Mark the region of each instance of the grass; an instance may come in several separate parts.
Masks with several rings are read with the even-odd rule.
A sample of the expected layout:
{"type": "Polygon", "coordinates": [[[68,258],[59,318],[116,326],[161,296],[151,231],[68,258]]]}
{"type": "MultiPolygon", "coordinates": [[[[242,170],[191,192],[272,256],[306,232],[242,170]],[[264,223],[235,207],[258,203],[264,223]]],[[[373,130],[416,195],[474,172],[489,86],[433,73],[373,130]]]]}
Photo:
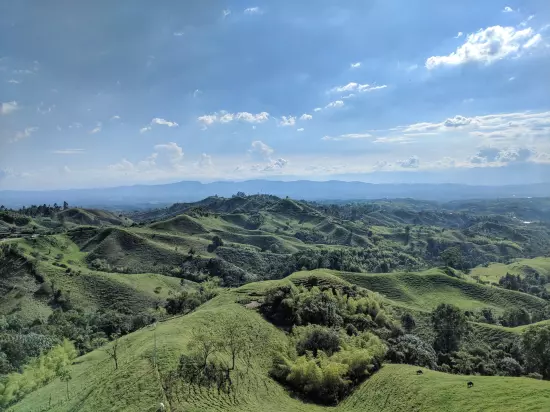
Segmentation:
{"type": "MultiPolygon", "coordinates": [[[[452,375],[426,370],[422,376],[416,376],[417,367],[388,364],[363,384],[337,407],[322,407],[302,402],[292,396],[267,376],[269,357],[268,351],[256,358],[248,379],[240,384],[237,396],[233,399],[217,395],[216,391],[202,391],[181,402],[174,400],[170,405],[165,399],[157,371],[152,362],[156,347],[159,374],[163,374],[176,365],[179,355],[185,352],[192,328],[205,328],[214,323],[223,321],[224,313],[233,312],[258,323],[269,331],[271,342],[285,342],[285,335],[263,319],[259,314],[235,302],[241,294],[251,292],[251,287],[247,286],[240,290],[226,292],[204,305],[192,314],[159,323],[156,329],[147,327],[122,338],[119,370],[115,370],[104,349],[97,350],[77,359],[71,369],[73,378],[70,382],[70,400],[65,400],[65,384],[57,380],[29,395],[9,410],[13,412],[28,412],[40,410],[59,411],[156,411],[160,402],[164,403],[169,411],[263,411],[267,412],[284,411],[313,412],[328,411],[343,412],[366,411],[541,411],[550,409],[550,383],[526,378],[484,377],[452,375]],[[475,387],[468,389],[466,383],[471,380],[475,387]],[[51,397],[53,407],[47,408],[51,397]]],[[[264,288],[277,282],[262,282],[264,288]]]]}
{"type": "Polygon", "coordinates": [[[494,283],[498,283],[499,279],[508,273],[523,276],[527,271],[535,270],[540,274],[550,276],[550,258],[538,257],[539,258],[527,259],[519,259],[510,264],[496,263],[491,264],[485,267],[483,266],[479,266],[473,269],[470,274],[473,277],[479,277],[480,280],[494,283]]]}

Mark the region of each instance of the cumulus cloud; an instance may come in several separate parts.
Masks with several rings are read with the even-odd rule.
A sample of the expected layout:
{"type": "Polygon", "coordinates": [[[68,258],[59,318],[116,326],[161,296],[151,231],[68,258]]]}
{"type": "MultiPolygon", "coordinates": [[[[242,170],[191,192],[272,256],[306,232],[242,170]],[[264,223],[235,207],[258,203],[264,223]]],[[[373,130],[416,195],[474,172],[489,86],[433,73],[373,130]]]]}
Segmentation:
{"type": "Polygon", "coordinates": [[[299,128],[298,127],[297,132],[302,132],[306,129],[303,128],[299,128]]]}
{"type": "Polygon", "coordinates": [[[380,85],[380,86],[365,84],[360,84],[355,82],[351,82],[345,85],[335,87],[330,90],[332,93],[353,92],[368,92],[383,89],[387,87],[387,85],[380,85]]]}
{"type": "Polygon", "coordinates": [[[108,167],[110,170],[127,173],[135,173],[156,172],[160,171],[169,172],[179,172],[183,169],[184,163],[183,164],[184,154],[183,149],[174,142],[170,142],[165,144],[159,144],[154,146],[154,151],[151,155],[135,164],[124,158],[119,162],[108,167]]]}
{"type": "Polygon", "coordinates": [[[478,62],[486,64],[490,64],[498,60],[510,57],[514,57],[520,55],[524,50],[532,47],[539,43],[541,39],[541,35],[536,33],[532,28],[527,28],[520,30],[513,27],[492,26],[485,29],[481,29],[477,32],[468,35],[464,44],[458,47],[455,51],[448,55],[437,56],[433,56],[427,59],[425,65],[430,70],[443,66],[456,66],[472,62],[478,62]]]}
{"type": "Polygon", "coordinates": [[[142,133],[142,134],[147,132],[151,130],[153,128],[150,126],[146,126],[140,129],[140,133],[142,133]]]}
{"type": "Polygon", "coordinates": [[[464,33],[460,31],[459,31],[455,37],[453,38],[457,39],[463,36],[464,33]]]}
{"type": "Polygon", "coordinates": [[[17,132],[13,139],[10,139],[12,143],[29,137],[38,130],[38,127],[28,127],[21,131],[17,132]]]}
{"type": "Polygon", "coordinates": [[[471,163],[476,164],[501,163],[527,162],[532,157],[538,154],[529,148],[521,147],[510,147],[506,148],[486,147],[481,147],[476,154],[469,159],[471,163]]]}
{"type": "Polygon", "coordinates": [[[317,107],[313,109],[314,112],[318,112],[322,111],[322,108],[318,107],[317,107]]]}
{"type": "Polygon", "coordinates": [[[254,165],[252,166],[252,170],[260,171],[263,172],[267,172],[279,170],[283,168],[288,164],[288,160],[282,158],[278,158],[269,162],[268,164],[264,165],[254,165]]]}
{"type": "Polygon", "coordinates": [[[300,116],[300,120],[310,120],[314,117],[312,115],[304,113],[300,116]]]}
{"type": "Polygon", "coordinates": [[[342,100],[339,100],[331,102],[324,107],[326,108],[340,108],[344,106],[344,102],[342,100]]]}
{"type": "Polygon", "coordinates": [[[325,136],[321,139],[323,140],[328,141],[340,141],[345,140],[364,139],[374,137],[369,133],[353,133],[351,134],[344,134],[337,136],[325,136]]]}
{"type": "Polygon", "coordinates": [[[179,126],[178,123],[165,120],[166,119],[158,118],[154,118],[153,120],[152,118],[151,124],[164,125],[168,126],[169,127],[177,127],[179,126]]]}
{"type": "Polygon", "coordinates": [[[255,114],[247,112],[242,112],[232,113],[225,111],[221,111],[210,114],[201,116],[196,119],[205,125],[211,125],[214,123],[228,123],[234,121],[241,121],[255,124],[264,122],[270,119],[270,115],[266,112],[262,112],[255,114]]]}
{"type": "Polygon", "coordinates": [[[16,111],[19,107],[17,102],[16,101],[12,101],[10,102],[6,102],[0,103],[0,114],[3,115],[7,115],[16,111]]]}
{"type": "Polygon", "coordinates": [[[505,6],[503,10],[502,11],[502,12],[507,13],[513,12],[514,11],[511,7],[507,6],[505,6]]]}
{"type": "Polygon", "coordinates": [[[350,64],[350,68],[354,69],[355,68],[359,68],[361,66],[361,62],[354,62],[356,63],[352,63],[350,64]]]}
{"type": "Polygon", "coordinates": [[[291,116],[287,117],[288,116],[282,116],[279,122],[279,125],[282,126],[294,126],[296,122],[296,117],[291,116]]]}
{"type": "Polygon", "coordinates": [[[264,160],[270,160],[271,155],[274,153],[274,149],[269,146],[261,141],[260,140],[251,142],[251,147],[248,152],[252,155],[252,157],[257,159],[264,160]]]}
{"type": "Polygon", "coordinates": [[[413,155],[414,156],[412,156],[405,160],[400,160],[396,162],[400,167],[405,168],[415,169],[419,167],[420,163],[420,161],[418,157],[413,155]]]}
{"type": "Polygon", "coordinates": [[[455,116],[456,117],[446,119],[443,124],[446,127],[455,127],[466,126],[476,121],[474,118],[470,118],[459,115],[455,116]]]}
{"type": "Polygon", "coordinates": [[[197,163],[198,167],[203,168],[209,168],[213,166],[212,157],[209,155],[205,153],[202,153],[197,163]]]}
{"type": "Polygon", "coordinates": [[[122,118],[118,115],[113,115],[115,116],[112,116],[110,120],[119,120],[122,118]]]}

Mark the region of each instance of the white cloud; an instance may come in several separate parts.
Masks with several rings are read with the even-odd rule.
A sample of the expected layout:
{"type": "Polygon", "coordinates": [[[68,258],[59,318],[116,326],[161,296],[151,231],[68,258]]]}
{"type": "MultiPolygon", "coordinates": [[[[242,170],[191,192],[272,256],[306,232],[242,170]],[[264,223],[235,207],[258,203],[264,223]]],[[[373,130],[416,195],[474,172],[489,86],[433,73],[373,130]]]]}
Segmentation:
{"type": "Polygon", "coordinates": [[[180,37],[184,35],[185,33],[182,31],[177,31],[179,32],[174,32],[173,35],[177,37],[180,37]]]}
{"type": "Polygon", "coordinates": [[[68,127],[71,129],[78,129],[83,127],[84,126],[80,123],[78,122],[75,122],[71,123],[68,127]]]}
{"type": "Polygon", "coordinates": [[[513,76],[509,78],[508,81],[512,81],[515,80],[515,77],[513,76]]]}
{"type": "Polygon", "coordinates": [[[164,125],[165,125],[171,128],[172,127],[177,127],[179,126],[178,123],[165,120],[166,119],[158,118],[154,118],[153,120],[152,118],[151,124],[164,125]]]}
{"type": "Polygon", "coordinates": [[[456,117],[446,119],[442,124],[446,127],[456,127],[465,126],[471,124],[471,123],[476,121],[476,119],[474,118],[468,118],[460,115],[454,116],[456,117]]]}
{"type": "Polygon", "coordinates": [[[296,117],[291,116],[287,117],[288,116],[282,116],[279,122],[279,125],[282,126],[294,126],[296,122],[296,117]]]}
{"type": "Polygon", "coordinates": [[[118,115],[113,115],[115,116],[112,116],[110,120],[119,120],[122,118],[118,115]]]}
{"type": "Polygon", "coordinates": [[[457,39],[463,36],[464,33],[460,31],[459,31],[455,37],[453,38],[457,39]]]}
{"type": "Polygon", "coordinates": [[[198,167],[203,168],[208,168],[213,166],[212,158],[211,156],[206,154],[207,153],[202,153],[197,163],[198,167]]]}
{"type": "Polygon", "coordinates": [[[84,153],[84,149],[79,149],[81,148],[72,149],[71,148],[67,149],[54,150],[50,153],[56,154],[67,155],[79,154],[83,154],[84,153]]]}
{"type": "Polygon", "coordinates": [[[299,128],[298,127],[297,132],[302,132],[306,129],[303,128],[299,128]]]}
{"type": "Polygon", "coordinates": [[[38,127],[28,127],[24,129],[24,131],[17,132],[15,136],[10,142],[15,142],[29,137],[38,130],[38,127]]]}
{"type": "Polygon", "coordinates": [[[268,112],[262,112],[255,114],[247,112],[243,112],[231,113],[225,111],[215,112],[215,113],[198,117],[197,120],[205,125],[210,125],[217,122],[222,123],[228,123],[234,121],[242,121],[255,124],[264,122],[269,120],[270,116],[268,112]]]}
{"type": "Polygon", "coordinates": [[[320,140],[331,141],[338,141],[347,140],[362,139],[373,138],[372,134],[368,133],[353,133],[349,134],[344,134],[337,136],[325,136],[320,140]]]}
{"type": "Polygon", "coordinates": [[[410,168],[415,169],[419,167],[420,165],[420,161],[418,157],[413,155],[414,156],[412,156],[405,160],[400,160],[396,162],[397,164],[403,168],[410,168]]]}
{"type": "Polygon", "coordinates": [[[539,43],[541,39],[540,34],[536,34],[532,28],[527,28],[520,31],[513,27],[492,26],[485,29],[481,29],[477,32],[468,35],[464,44],[459,47],[455,51],[448,55],[440,56],[433,56],[427,59],[425,64],[428,69],[434,69],[441,66],[456,66],[471,62],[478,62],[486,64],[490,64],[498,60],[506,58],[520,55],[523,49],[530,48],[539,43]]]}
{"type": "Polygon", "coordinates": [[[509,6],[505,6],[503,10],[502,11],[502,12],[507,13],[515,11],[510,7],[509,6]]]}
{"type": "Polygon", "coordinates": [[[271,155],[274,153],[274,149],[269,146],[261,141],[260,140],[251,142],[251,147],[248,151],[253,157],[262,160],[270,160],[271,155]]]}
{"type": "Polygon", "coordinates": [[[262,172],[267,172],[279,170],[283,168],[288,164],[288,160],[282,158],[278,158],[269,162],[268,164],[264,165],[253,165],[251,169],[254,170],[262,172]]]}
{"type": "Polygon", "coordinates": [[[246,8],[244,11],[245,14],[262,14],[262,10],[258,7],[249,7],[251,8],[246,8]]]}
{"type": "Polygon", "coordinates": [[[344,106],[344,102],[342,100],[338,100],[336,101],[331,102],[324,108],[340,108],[344,106]]]}
{"type": "Polygon", "coordinates": [[[140,129],[140,133],[142,133],[142,134],[147,132],[151,130],[152,129],[151,126],[146,126],[140,129]]]}
{"type": "Polygon", "coordinates": [[[183,149],[174,142],[170,142],[165,144],[159,144],[154,146],[154,151],[151,155],[135,164],[124,158],[118,163],[110,165],[107,169],[114,171],[126,173],[157,173],[159,172],[178,173],[182,171],[184,166],[183,160],[184,156],[183,149]]]}
{"type": "Polygon", "coordinates": [[[352,63],[350,64],[350,68],[354,69],[355,68],[359,68],[361,66],[361,62],[354,62],[356,63],[352,63]]]}
{"type": "Polygon", "coordinates": [[[322,109],[323,108],[317,107],[312,110],[315,112],[320,112],[322,109]]]}
{"type": "Polygon", "coordinates": [[[310,120],[314,117],[312,115],[304,113],[300,116],[300,120],[310,120]]]}
{"type": "Polygon", "coordinates": [[[6,102],[0,103],[0,114],[2,115],[6,115],[15,112],[19,107],[17,102],[16,101],[12,101],[10,102],[6,102]]]}
{"type": "Polygon", "coordinates": [[[231,14],[231,10],[227,9],[226,9],[222,11],[223,18],[225,18],[231,14]]]}
{"type": "Polygon", "coordinates": [[[360,84],[355,82],[351,82],[345,85],[335,87],[329,91],[333,93],[352,92],[366,92],[383,89],[387,87],[387,85],[380,85],[380,86],[365,84],[360,84]]]}
{"type": "Polygon", "coordinates": [[[101,132],[102,128],[102,123],[100,122],[98,122],[96,127],[89,132],[91,134],[95,134],[101,132]]]}
{"type": "Polygon", "coordinates": [[[203,92],[201,90],[197,89],[193,92],[193,97],[195,98],[202,94],[203,92]]]}
{"type": "Polygon", "coordinates": [[[21,81],[13,79],[11,79],[7,81],[7,83],[14,84],[20,84],[21,82],[21,81]]]}
{"type": "Polygon", "coordinates": [[[537,152],[525,147],[508,147],[504,148],[490,147],[481,147],[475,155],[469,158],[469,159],[472,164],[489,164],[494,163],[501,164],[505,164],[517,162],[524,162],[529,161],[532,157],[536,157],[537,152]]]}

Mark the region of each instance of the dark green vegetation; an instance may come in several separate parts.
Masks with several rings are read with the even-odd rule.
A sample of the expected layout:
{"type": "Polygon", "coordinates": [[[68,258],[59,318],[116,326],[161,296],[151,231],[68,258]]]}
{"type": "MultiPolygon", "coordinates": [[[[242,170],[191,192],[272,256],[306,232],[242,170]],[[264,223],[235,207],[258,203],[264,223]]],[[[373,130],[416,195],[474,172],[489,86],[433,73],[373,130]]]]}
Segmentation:
{"type": "Polygon", "coordinates": [[[497,405],[477,383],[482,382],[523,410],[546,410],[550,401],[541,394],[525,400],[526,395],[550,386],[533,379],[503,377],[531,376],[550,380],[550,318],[548,286],[550,275],[550,228],[545,199],[524,199],[528,206],[521,208],[521,200],[458,203],[442,205],[404,200],[349,204],[337,206],[302,202],[270,196],[239,196],[228,199],[213,197],[194,204],[175,204],[169,208],[123,215],[97,210],[49,206],[0,211],[0,297],[0,394],[4,406],[17,410],[106,410],[114,401],[116,410],[157,410],[160,401],[172,410],[269,410],[320,410],[331,404],[343,410],[360,410],[363,404],[377,405],[378,410],[453,410],[442,395],[425,396],[426,401],[410,400],[411,393],[422,390],[424,382],[455,394],[459,373],[474,376],[476,388],[453,399],[465,410],[489,410],[497,405]],[[478,389],[480,406],[463,403],[478,389]],[[70,339],[79,358],[74,360],[65,340],[70,339]],[[393,379],[408,387],[397,393],[393,379]],[[414,375],[418,367],[426,368],[422,376],[414,375]]]}

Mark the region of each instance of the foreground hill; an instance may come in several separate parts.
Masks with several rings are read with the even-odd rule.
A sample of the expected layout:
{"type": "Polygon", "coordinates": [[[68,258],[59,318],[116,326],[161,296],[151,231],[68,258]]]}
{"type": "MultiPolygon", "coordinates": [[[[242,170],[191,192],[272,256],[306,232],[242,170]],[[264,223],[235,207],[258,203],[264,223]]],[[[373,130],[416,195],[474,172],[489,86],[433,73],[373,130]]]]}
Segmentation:
{"type": "Polygon", "coordinates": [[[273,286],[273,282],[263,282],[226,292],[207,303],[191,314],[162,322],[155,327],[148,327],[121,338],[120,366],[116,371],[106,352],[108,346],[76,359],[71,368],[73,378],[69,384],[69,397],[67,401],[65,383],[56,381],[28,395],[9,411],[32,411],[45,409],[55,411],[95,411],[99,410],[128,411],[157,411],[161,402],[171,411],[299,411],[310,412],[326,410],[349,411],[471,411],[488,410],[511,411],[544,411],[550,408],[550,383],[527,378],[479,377],[453,375],[427,370],[420,377],[416,373],[418,367],[388,364],[358,388],[337,407],[323,407],[306,403],[290,396],[283,388],[267,376],[269,353],[254,358],[246,382],[241,382],[236,395],[230,397],[206,390],[167,398],[163,388],[162,377],[176,365],[180,354],[186,352],[193,329],[215,328],[230,313],[237,313],[240,318],[257,324],[269,334],[270,341],[282,343],[286,339],[284,333],[271,325],[253,310],[245,308],[241,302],[248,296],[256,296],[267,288],[273,286]],[[473,388],[467,388],[467,381],[475,383],[473,388]]]}

